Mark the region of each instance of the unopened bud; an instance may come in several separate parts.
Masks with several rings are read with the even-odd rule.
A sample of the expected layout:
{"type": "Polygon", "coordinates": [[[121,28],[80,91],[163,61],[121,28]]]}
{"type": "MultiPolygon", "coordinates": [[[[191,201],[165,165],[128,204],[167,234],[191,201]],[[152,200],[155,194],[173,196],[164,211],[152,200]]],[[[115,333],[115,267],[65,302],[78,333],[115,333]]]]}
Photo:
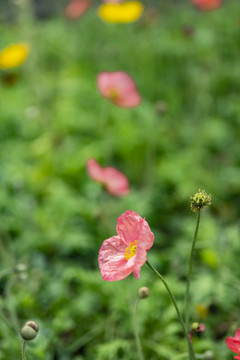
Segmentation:
{"type": "Polygon", "coordinates": [[[195,331],[198,330],[199,326],[199,323],[198,322],[194,322],[193,324],[192,322],[191,329],[195,331]]]}
{"type": "Polygon", "coordinates": [[[191,208],[193,212],[197,212],[195,211],[200,210],[204,207],[207,207],[212,204],[211,203],[212,196],[207,194],[205,190],[199,190],[195,195],[190,197],[191,202],[190,203],[191,208]]]}
{"type": "Polygon", "coordinates": [[[33,340],[36,336],[39,330],[39,325],[34,321],[27,321],[23,326],[20,331],[20,333],[23,339],[28,341],[33,340]]]}
{"type": "Polygon", "coordinates": [[[139,287],[138,294],[139,299],[143,299],[149,297],[150,293],[150,291],[148,287],[141,287],[140,289],[139,287]]]}

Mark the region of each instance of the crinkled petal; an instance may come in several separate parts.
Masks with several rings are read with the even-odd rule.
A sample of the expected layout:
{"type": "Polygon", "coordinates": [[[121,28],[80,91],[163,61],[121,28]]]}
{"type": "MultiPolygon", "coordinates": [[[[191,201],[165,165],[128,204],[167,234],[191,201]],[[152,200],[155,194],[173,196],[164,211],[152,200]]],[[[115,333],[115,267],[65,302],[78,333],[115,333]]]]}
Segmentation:
{"type": "Polygon", "coordinates": [[[116,281],[121,280],[125,278],[133,271],[134,261],[134,257],[127,261],[124,256],[126,249],[126,245],[119,236],[114,236],[104,241],[100,249],[98,259],[101,274],[104,280],[109,281],[116,281]]]}
{"type": "Polygon", "coordinates": [[[87,160],[87,171],[89,175],[93,180],[97,182],[104,183],[105,179],[104,170],[98,163],[95,159],[91,158],[87,160]]]}
{"type": "Polygon", "coordinates": [[[151,231],[149,226],[146,220],[133,211],[128,210],[117,219],[117,232],[123,241],[127,244],[136,240],[138,241],[137,250],[140,243],[142,243],[143,248],[146,252],[148,250],[152,247],[154,240],[154,235],[151,231]]]}
{"type": "Polygon", "coordinates": [[[104,169],[104,183],[105,181],[107,192],[113,195],[122,196],[123,196],[128,194],[130,190],[129,189],[129,183],[127,178],[124,174],[113,167],[107,167],[105,168],[104,169]]]}
{"type": "Polygon", "coordinates": [[[141,268],[145,263],[147,260],[147,252],[145,248],[144,243],[143,241],[138,241],[137,250],[134,261],[134,266],[133,271],[134,275],[138,280],[140,277],[140,272],[141,268]]]}
{"type": "Polygon", "coordinates": [[[81,17],[88,9],[91,5],[91,0],[72,0],[65,9],[64,14],[67,19],[71,20],[75,20],[81,17]]]}
{"type": "Polygon", "coordinates": [[[229,337],[226,339],[226,343],[230,350],[236,353],[240,353],[240,341],[239,339],[235,339],[235,337],[229,337]]]}

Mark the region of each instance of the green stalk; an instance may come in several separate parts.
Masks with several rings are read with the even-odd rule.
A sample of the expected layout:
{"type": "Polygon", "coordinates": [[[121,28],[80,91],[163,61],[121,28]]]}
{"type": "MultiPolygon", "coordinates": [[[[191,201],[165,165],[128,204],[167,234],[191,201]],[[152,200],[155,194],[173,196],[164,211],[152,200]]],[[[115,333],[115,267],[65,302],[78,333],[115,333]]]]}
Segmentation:
{"type": "Polygon", "coordinates": [[[189,265],[187,278],[186,293],[186,301],[185,316],[185,320],[187,331],[189,331],[189,320],[190,316],[189,312],[190,298],[190,283],[192,270],[193,258],[194,254],[195,246],[196,241],[199,227],[200,220],[200,216],[201,210],[199,209],[198,211],[197,222],[195,231],[192,243],[192,246],[189,259],[189,265]]]}
{"type": "Polygon", "coordinates": [[[26,348],[26,341],[24,340],[23,339],[21,351],[21,356],[22,360],[27,360],[26,355],[25,346],[26,348]]]}
{"type": "Polygon", "coordinates": [[[196,359],[193,347],[190,341],[188,333],[186,328],[181,314],[179,309],[175,298],[173,293],[169,287],[166,281],[158,271],[147,261],[148,262],[146,262],[149,267],[157,276],[163,283],[168,292],[171,299],[176,310],[178,318],[183,330],[188,346],[189,352],[189,356],[191,360],[196,360],[196,359]]]}
{"type": "Polygon", "coordinates": [[[144,357],[142,349],[141,341],[139,336],[138,325],[137,321],[138,307],[140,299],[138,298],[136,301],[134,311],[133,324],[134,328],[134,332],[136,344],[138,355],[138,356],[140,360],[144,360],[144,357]]]}

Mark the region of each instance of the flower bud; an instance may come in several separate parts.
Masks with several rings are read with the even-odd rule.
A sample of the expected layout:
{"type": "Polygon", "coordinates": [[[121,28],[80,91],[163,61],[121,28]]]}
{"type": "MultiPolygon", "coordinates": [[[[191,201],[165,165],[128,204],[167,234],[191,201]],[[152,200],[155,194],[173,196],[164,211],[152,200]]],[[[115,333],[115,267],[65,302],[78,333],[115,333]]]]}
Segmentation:
{"type": "Polygon", "coordinates": [[[199,326],[199,323],[198,322],[194,322],[193,324],[192,322],[191,329],[195,331],[198,330],[199,326]]]}
{"type": "Polygon", "coordinates": [[[139,299],[143,299],[149,297],[150,293],[150,291],[148,287],[141,287],[140,289],[139,287],[138,294],[139,299]]]}
{"type": "Polygon", "coordinates": [[[211,203],[212,196],[207,194],[205,190],[199,190],[195,195],[190,197],[191,202],[190,203],[191,208],[193,212],[197,212],[195,211],[200,210],[204,207],[207,207],[212,204],[211,203]]]}
{"type": "Polygon", "coordinates": [[[39,331],[39,326],[37,322],[33,321],[29,320],[31,321],[28,321],[24,324],[25,326],[29,326],[37,332],[39,331]]]}
{"type": "Polygon", "coordinates": [[[20,333],[23,339],[28,341],[33,340],[36,336],[39,330],[39,325],[34,321],[27,321],[23,326],[20,331],[20,333]]]}

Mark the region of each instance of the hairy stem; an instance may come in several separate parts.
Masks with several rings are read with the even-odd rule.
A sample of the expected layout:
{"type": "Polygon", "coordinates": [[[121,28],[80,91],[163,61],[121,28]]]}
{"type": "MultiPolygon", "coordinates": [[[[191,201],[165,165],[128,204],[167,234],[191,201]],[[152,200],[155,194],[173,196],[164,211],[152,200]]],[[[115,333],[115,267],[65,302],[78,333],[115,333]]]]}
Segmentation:
{"type": "Polygon", "coordinates": [[[136,344],[138,355],[138,356],[140,360],[144,360],[144,357],[142,349],[141,341],[139,336],[138,325],[137,319],[138,311],[138,307],[140,299],[138,298],[136,301],[134,311],[133,324],[134,328],[134,332],[136,344]]]}
{"type": "Polygon", "coordinates": [[[196,241],[199,227],[200,220],[200,216],[201,210],[199,209],[198,211],[197,222],[193,239],[192,244],[189,260],[189,265],[187,278],[186,293],[186,301],[185,316],[185,320],[187,331],[189,331],[189,320],[190,316],[189,312],[190,304],[190,284],[192,269],[193,261],[195,246],[196,241]]]}
{"type": "Polygon", "coordinates": [[[21,356],[22,360],[27,360],[26,355],[26,350],[25,349],[26,345],[26,341],[24,340],[23,339],[21,351],[21,356]]]}
{"type": "Polygon", "coordinates": [[[166,281],[158,271],[147,261],[148,262],[146,262],[149,267],[157,276],[162,282],[167,290],[175,308],[177,313],[178,318],[183,330],[188,346],[189,352],[189,356],[191,360],[196,360],[196,359],[192,344],[191,344],[188,333],[186,328],[181,314],[179,309],[174,295],[167,283],[166,281]]]}

